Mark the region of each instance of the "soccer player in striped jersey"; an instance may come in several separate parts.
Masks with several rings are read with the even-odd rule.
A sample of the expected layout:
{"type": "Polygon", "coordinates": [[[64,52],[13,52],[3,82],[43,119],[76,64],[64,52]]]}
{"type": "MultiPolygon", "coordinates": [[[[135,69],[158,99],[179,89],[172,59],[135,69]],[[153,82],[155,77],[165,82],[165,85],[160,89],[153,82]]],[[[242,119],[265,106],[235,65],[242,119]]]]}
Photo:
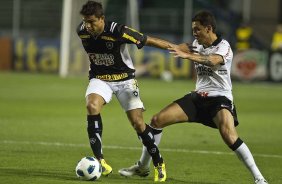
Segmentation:
{"type": "MultiPolygon", "coordinates": [[[[170,52],[176,57],[188,59],[194,63],[197,77],[195,90],[181,98],[176,100],[167,106],[154,116],[151,121],[151,127],[155,130],[154,135],[156,143],[160,142],[162,132],[162,128],[173,124],[187,122],[196,122],[214,128],[218,129],[220,134],[226,145],[230,147],[249,170],[253,177],[256,184],[268,184],[259,170],[248,147],[239,137],[235,128],[238,124],[236,110],[233,102],[232,85],[230,75],[231,65],[233,57],[233,52],[228,42],[216,34],[216,22],[213,14],[207,11],[202,11],[195,15],[192,21],[192,28],[195,39],[190,47],[186,44],[181,44],[177,46],[173,45],[169,48],[170,52]]],[[[142,155],[139,161],[134,165],[128,168],[119,169],[120,174],[126,176],[138,175],[143,176],[148,173],[149,164],[151,159],[148,155],[147,151],[143,149],[142,155]]]]}
{"type": "Polygon", "coordinates": [[[163,49],[167,49],[171,43],[166,41],[145,35],[133,29],[118,23],[105,20],[102,4],[94,1],[89,1],[82,6],[80,13],[83,18],[82,22],[78,25],[77,32],[81,40],[83,46],[89,57],[90,62],[89,79],[89,84],[86,93],[87,119],[88,125],[87,129],[89,138],[90,145],[95,156],[100,161],[103,170],[101,174],[106,175],[112,174],[112,167],[105,161],[102,149],[102,139],[103,125],[101,115],[101,111],[104,105],[110,102],[114,93],[136,132],[152,158],[155,169],[155,176],[154,181],[161,182],[166,180],[166,175],[165,164],[157,146],[154,141],[153,132],[151,127],[144,123],[143,116],[144,105],[141,100],[138,85],[135,76],[135,69],[132,61],[126,46],[128,44],[134,44],[140,49],[144,46],[150,46],[163,49]]]}

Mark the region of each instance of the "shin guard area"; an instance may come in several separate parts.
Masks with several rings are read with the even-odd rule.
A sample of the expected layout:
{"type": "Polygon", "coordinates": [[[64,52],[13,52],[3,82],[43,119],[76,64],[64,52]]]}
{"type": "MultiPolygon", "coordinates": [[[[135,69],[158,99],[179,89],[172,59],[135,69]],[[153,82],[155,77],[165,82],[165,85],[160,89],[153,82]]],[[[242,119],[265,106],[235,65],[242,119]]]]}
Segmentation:
{"type": "Polygon", "coordinates": [[[143,145],[147,148],[148,153],[151,155],[154,165],[156,166],[161,163],[163,163],[163,160],[159,152],[159,150],[155,143],[151,128],[147,125],[146,124],[146,128],[144,132],[138,134],[138,135],[142,140],[143,145]]]}
{"type": "Polygon", "coordinates": [[[102,131],[103,129],[102,122],[100,114],[96,115],[88,115],[87,118],[88,125],[87,128],[88,135],[91,148],[94,154],[97,159],[101,159],[103,158],[102,147],[102,131]]]}

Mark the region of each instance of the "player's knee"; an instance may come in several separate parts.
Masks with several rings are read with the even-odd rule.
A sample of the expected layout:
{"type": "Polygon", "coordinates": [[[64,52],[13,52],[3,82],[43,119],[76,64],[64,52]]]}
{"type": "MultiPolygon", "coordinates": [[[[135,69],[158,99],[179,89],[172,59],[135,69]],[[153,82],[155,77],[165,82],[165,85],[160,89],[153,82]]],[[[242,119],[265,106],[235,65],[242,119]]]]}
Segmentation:
{"type": "Polygon", "coordinates": [[[154,128],[163,128],[161,121],[161,117],[160,114],[157,114],[153,116],[151,120],[151,126],[154,128]]]}
{"type": "Polygon", "coordinates": [[[140,132],[144,131],[145,127],[145,123],[143,122],[143,118],[136,116],[132,117],[130,119],[132,126],[135,130],[136,132],[140,132]]]}
{"type": "Polygon", "coordinates": [[[94,115],[94,114],[98,114],[100,112],[100,108],[98,104],[94,102],[88,102],[86,105],[86,106],[88,113],[94,115]]]}
{"type": "Polygon", "coordinates": [[[230,127],[229,126],[225,127],[222,127],[220,130],[221,135],[225,143],[229,146],[231,145],[237,140],[238,136],[235,128],[234,127],[230,127]]]}

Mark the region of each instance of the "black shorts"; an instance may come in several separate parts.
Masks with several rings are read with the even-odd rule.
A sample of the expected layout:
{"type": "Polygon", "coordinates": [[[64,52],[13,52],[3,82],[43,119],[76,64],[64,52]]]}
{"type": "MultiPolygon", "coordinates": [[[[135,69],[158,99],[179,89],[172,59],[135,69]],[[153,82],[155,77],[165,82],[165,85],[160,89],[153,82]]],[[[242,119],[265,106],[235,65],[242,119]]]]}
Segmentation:
{"type": "Polygon", "coordinates": [[[217,128],[216,124],[212,121],[218,111],[222,109],[226,109],[230,111],[233,116],[234,122],[234,126],[237,126],[239,123],[237,117],[236,109],[232,102],[227,98],[225,96],[209,97],[204,97],[199,94],[195,92],[192,92],[179,99],[174,101],[176,103],[181,107],[188,117],[189,118],[189,122],[193,122],[202,123],[202,124],[213,128],[217,128]]]}

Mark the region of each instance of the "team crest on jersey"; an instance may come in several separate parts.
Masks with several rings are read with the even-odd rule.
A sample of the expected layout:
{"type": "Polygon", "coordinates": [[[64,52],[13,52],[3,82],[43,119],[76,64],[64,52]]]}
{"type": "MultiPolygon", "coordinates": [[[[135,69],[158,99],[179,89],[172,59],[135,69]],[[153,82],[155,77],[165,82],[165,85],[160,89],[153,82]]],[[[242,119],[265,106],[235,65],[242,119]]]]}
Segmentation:
{"type": "Polygon", "coordinates": [[[116,39],[112,37],[106,36],[101,36],[101,39],[111,41],[116,41],[116,39]]]}
{"type": "Polygon", "coordinates": [[[134,90],[133,95],[137,97],[138,96],[138,92],[136,90],[135,92],[134,90]]]}
{"type": "Polygon", "coordinates": [[[113,42],[106,42],[106,46],[109,50],[113,48],[113,42]]]}

